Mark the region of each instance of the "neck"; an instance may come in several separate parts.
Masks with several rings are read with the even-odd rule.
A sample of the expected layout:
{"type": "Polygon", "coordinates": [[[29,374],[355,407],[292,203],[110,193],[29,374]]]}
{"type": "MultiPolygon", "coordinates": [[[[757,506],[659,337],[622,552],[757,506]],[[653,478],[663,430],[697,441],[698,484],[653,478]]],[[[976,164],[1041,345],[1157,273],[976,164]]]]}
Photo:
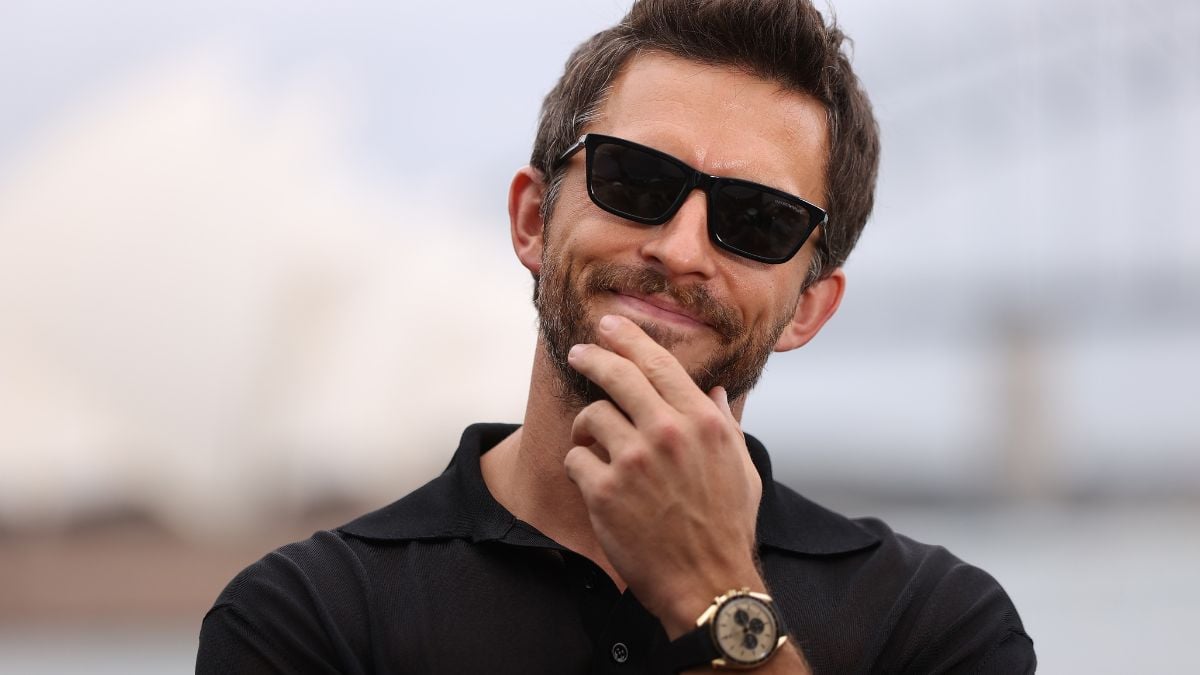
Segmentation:
{"type": "Polygon", "coordinates": [[[522,428],[482,456],[481,465],[485,483],[498,502],[520,519],[529,523],[558,543],[592,560],[605,569],[620,587],[624,586],[607,561],[591,527],[586,507],[577,488],[567,476],[562,462],[572,446],[570,429],[579,410],[567,406],[558,396],[559,379],[539,337],[534,360],[526,409],[522,428]]]}

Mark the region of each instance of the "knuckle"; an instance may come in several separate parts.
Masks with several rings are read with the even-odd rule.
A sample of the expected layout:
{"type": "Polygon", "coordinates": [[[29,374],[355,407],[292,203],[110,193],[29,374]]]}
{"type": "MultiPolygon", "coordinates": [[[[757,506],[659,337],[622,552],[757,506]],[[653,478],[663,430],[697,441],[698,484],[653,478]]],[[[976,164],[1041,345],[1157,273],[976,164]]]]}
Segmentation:
{"type": "Polygon", "coordinates": [[[569,475],[573,475],[578,470],[578,466],[581,459],[580,452],[587,452],[587,449],[580,446],[574,446],[569,450],[564,458],[564,465],[569,475]]]}
{"type": "Polygon", "coordinates": [[[604,509],[610,506],[616,500],[616,484],[615,480],[609,477],[602,477],[595,480],[588,500],[594,508],[604,509]]]}
{"type": "Polygon", "coordinates": [[[573,424],[574,429],[582,428],[588,426],[593,420],[596,414],[595,404],[592,404],[585,407],[575,416],[573,424]]]}
{"type": "Polygon", "coordinates": [[[611,400],[599,400],[587,406],[592,409],[592,413],[598,419],[602,417],[607,419],[611,419],[613,415],[622,415],[619,409],[611,400]]]}
{"type": "Polygon", "coordinates": [[[587,422],[595,422],[603,419],[603,418],[613,406],[608,400],[599,400],[591,403],[586,406],[576,415],[576,419],[582,419],[587,422]]]}
{"type": "Polygon", "coordinates": [[[603,371],[605,363],[609,354],[607,350],[598,346],[590,346],[580,352],[579,357],[572,359],[572,367],[579,371],[584,372],[603,371]]]}
{"type": "Polygon", "coordinates": [[[574,450],[568,452],[563,462],[564,469],[568,479],[576,483],[578,479],[578,470],[576,465],[576,461],[574,457],[574,450]]]}
{"type": "Polygon", "coordinates": [[[597,401],[583,408],[575,417],[572,423],[572,438],[592,438],[594,430],[602,426],[606,420],[611,420],[611,415],[617,409],[608,401],[597,401]]]}
{"type": "Polygon", "coordinates": [[[606,388],[613,384],[629,378],[635,369],[634,365],[621,358],[606,360],[603,366],[596,368],[588,373],[586,377],[602,387],[606,388]]]}
{"type": "Polygon", "coordinates": [[[677,362],[673,356],[667,352],[656,352],[646,357],[643,363],[646,373],[663,373],[668,372],[674,368],[677,362]]]}
{"type": "Polygon", "coordinates": [[[582,412],[575,418],[572,424],[571,431],[571,440],[578,445],[586,445],[586,440],[592,436],[588,430],[588,421],[582,412]]]}
{"type": "Polygon", "coordinates": [[[678,421],[670,417],[663,416],[654,420],[649,423],[650,433],[652,437],[656,439],[659,444],[668,447],[675,447],[684,440],[684,432],[678,421]]]}
{"type": "Polygon", "coordinates": [[[716,411],[698,413],[696,418],[697,427],[702,435],[707,438],[724,434],[727,427],[727,423],[723,416],[716,411]]]}
{"type": "Polygon", "coordinates": [[[623,470],[642,471],[648,468],[650,457],[650,453],[643,447],[638,446],[627,448],[619,455],[615,461],[623,470]]]}
{"type": "Polygon", "coordinates": [[[636,377],[640,371],[637,365],[631,361],[621,358],[614,366],[613,371],[615,375],[622,379],[628,379],[636,377]]]}

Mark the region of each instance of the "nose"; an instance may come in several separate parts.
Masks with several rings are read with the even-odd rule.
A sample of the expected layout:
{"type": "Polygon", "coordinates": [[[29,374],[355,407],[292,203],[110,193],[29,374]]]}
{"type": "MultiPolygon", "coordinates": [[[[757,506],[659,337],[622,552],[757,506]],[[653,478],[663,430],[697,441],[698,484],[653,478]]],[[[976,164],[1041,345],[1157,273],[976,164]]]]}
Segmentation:
{"type": "Polygon", "coordinates": [[[644,258],[658,264],[672,277],[684,277],[692,275],[702,279],[711,278],[715,272],[715,251],[709,240],[707,229],[707,207],[706,196],[702,190],[693,190],[673,218],[664,225],[647,229],[647,238],[640,250],[644,258]]]}

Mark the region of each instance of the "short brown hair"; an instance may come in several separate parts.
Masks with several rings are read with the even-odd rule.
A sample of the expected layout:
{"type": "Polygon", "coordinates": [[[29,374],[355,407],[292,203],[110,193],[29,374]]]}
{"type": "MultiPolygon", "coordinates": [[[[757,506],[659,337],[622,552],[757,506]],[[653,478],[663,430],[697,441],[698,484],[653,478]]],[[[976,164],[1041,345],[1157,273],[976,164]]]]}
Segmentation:
{"type": "Polygon", "coordinates": [[[734,66],[816,98],[827,109],[830,153],[826,173],[828,221],[820,235],[808,281],[822,277],[844,263],[872,211],[879,152],[878,130],[869,101],[842,50],[847,39],[834,22],[827,23],[808,0],[637,0],[621,23],[590,38],[576,49],[567,61],[565,72],[544,100],[530,164],[544,175],[548,188],[542,207],[542,216],[548,220],[561,185],[563,170],[555,166],[557,158],[581,135],[583,128],[597,117],[620,70],[631,56],[647,51],[662,52],[706,64],[734,66]]]}

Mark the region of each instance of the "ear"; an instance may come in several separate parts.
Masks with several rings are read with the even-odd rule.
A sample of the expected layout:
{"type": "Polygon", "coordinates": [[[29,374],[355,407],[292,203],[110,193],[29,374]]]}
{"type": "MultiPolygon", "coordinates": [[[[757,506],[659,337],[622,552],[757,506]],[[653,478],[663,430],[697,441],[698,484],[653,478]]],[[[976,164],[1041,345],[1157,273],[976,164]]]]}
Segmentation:
{"type": "Polygon", "coordinates": [[[515,253],[523,265],[536,277],[541,272],[544,229],[544,223],[540,212],[545,190],[545,185],[540,172],[530,166],[525,166],[516,173],[510,186],[508,205],[512,241],[515,253]]]}
{"type": "Polygon", "coordinates": [[[813,283],[802,293],[791,321],[787,326],[774,347],[776,352],[785,352],[802,346],[808,343],[834,314],[839,307],[845,288],[845,275],[841,268],[837,268],[832,274],[813,283]]]}

